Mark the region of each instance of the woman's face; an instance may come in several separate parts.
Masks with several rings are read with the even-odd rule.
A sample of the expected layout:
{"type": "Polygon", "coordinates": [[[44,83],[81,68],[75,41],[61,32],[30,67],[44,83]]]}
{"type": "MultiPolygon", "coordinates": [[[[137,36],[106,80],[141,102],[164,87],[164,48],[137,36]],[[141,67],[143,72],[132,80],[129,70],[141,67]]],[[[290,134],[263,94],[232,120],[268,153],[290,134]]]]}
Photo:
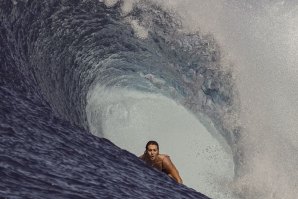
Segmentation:
{"type": "Polygon", "coordinates": [[[157,145],[148,145],[147,149],[147,153],[150,158],[151,161],[154,161],[159,153],[159,149],[158,151],[157,145]]]}

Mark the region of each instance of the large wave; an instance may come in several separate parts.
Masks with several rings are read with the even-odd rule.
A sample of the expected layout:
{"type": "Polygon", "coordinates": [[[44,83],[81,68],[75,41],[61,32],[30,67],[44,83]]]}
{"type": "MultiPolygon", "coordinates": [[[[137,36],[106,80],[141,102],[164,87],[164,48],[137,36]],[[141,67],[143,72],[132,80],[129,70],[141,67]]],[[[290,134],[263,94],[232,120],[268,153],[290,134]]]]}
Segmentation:
{"type": "MultiPolygon", "coordinates": [[[[262,118],[274,117],[275,113],[283,110],[270,101],[266,101],[268,95],[275,99],[276,95],[270,95],[272,90],[261,89],[263,95],[250,88],[260,88],[265,78],[272,83],[272,76],[267,76],[252,66],[262,59],[266,74],[271,73],[272,69],[267,67],[271,63],[272,53],[267,51],[267,43],[259,45],[260,40],[254,37],[265,38],[260,31],[253,35],[249,30],[264,30],[260,26],[267,23],[269,19],[259,17],[259,23],[233,23],[232,19],[240,13],[242,22],[247,22],[263,10],[283,7],[288,19],[297,18],[294,12],[287,12],[288,7],[283,4],[255,3],[241,3],[221,1],[190,1],[186,3],[179,1],[164,2],[146,1],[54,1],[1,1],[1,44],[7,52],[2,52],[5,67],[1,70],[5,71],[4,85],[36,99],[52,109],[55,116],[86,129],[98,136],[107,138],[119,146],[137,155],[141,153],[147,140],[154,139],[160,142],[162,152],[168,153],[177,165],[186,185],[215,198],[271,198],[294,198],[297,185],[295,166],[297,160],[291,156],[297,148],[296,137],[290,130],[285,137],[274,129],[274,119],[266,121],[262,118]],[[236,33],[227,31],[222,24],[234,30],[235,24],[240,26],[236,33]],[[276,112],[265,113],[268,104],[276,108],[276,112]],[[254,61],[255,51],[265,54],[266,61],[260,56],[254,61]],[[255,12],[247,8],[266,5],[255,12]],[[241,44],[229,38],[230,34],[236,39],[243,39],[241,44]],[[273,182],[279,177],[281,181],[275,186],[273,182]],[[277,185],[281,187],[279,192],[273,191],[277,185]],[[203,33],[210,30],[215,35],[203,33]],[[16,88],[16,81],[22,82],[16,88]],[[10,64],[17,66],[9,69],[10,64]],[[214,19],[221,19],[220,24],[214,19]],[[279,160],[279,156],[287,157],[279,160]],[[247,53],[242,49],[249,49],[247,53]],[[272,151],[278,154],[273,156],[272,151]]],[[[290,66],[297,61],[284,52],[283,56],[290,58],[286,66],[290,66]]],[[[277,33],[266,39],[270,42],[282,35],[277,33]]],[[[292,115],[282,114],[289,120],[295,117],[295,113],[291,111],[292,115]]],[[[292,96],[279,99],[293,100],[296,96],[292,96]]],[[[276,41],[271,49],[278,47],[280,43],[276,41]]],[[[286,81],[282,81],[280,85],[288,85],[286,81]]],[[[284,26],[280,25],[271,30],[275,30],[284,26]]],[[[285,72],[282,68],[274,67],[280,71],[285,72]]]]}

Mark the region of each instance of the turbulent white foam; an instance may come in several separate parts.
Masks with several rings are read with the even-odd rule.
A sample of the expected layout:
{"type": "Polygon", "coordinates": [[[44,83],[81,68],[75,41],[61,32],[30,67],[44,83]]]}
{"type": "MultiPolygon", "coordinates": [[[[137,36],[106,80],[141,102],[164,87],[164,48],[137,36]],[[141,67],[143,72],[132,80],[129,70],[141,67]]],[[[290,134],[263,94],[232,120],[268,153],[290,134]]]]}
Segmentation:
{"type": "Polygon", "coordinates": [[[100,2],[104,2],[107,7],[111,7],[115,5],[119,0],[99,0],[100,2]]]}
{"type": "MultiPolygon", "coordinates": [[[[128,22],[131,26],[134,31],[135,36],[141,39],[146,39],[148,36],[148,30],[140,24],[138,20],[132,19],[131,19],[128,17],[124,19],[128,22]]],[[[121,11],[124,16],[128,14],[132,11],[134,4],[135,4],[139,2],[139,0],[124,0],[126,1],[121,1],[121,11]]],[[[104,2],[107,7],[111,7],[113,6],[121,0],[104,0],[104,2]]],[[[99,0],[101,1],[103,0],[99,0]]]]}
{"type": "Polygon", "coordinates": [[[150,140],[155,140],[159,142],[161,153],[169,154],[179,170],[185,184],[209,196],[216,198],[227,198],[228,192],[220,183],[227,184],[231,182],[234,176],[234,169],[232,153],[222,139],[213,137],[196,117],[183,107],[172,100],[160,95],[115,88],[108,89],[98,86],[88,93],[87,115],[90,128],[95,135],[102,136],[109,139],[117,145],[133,153],[138,156],[144,152],[145,144],[150,140]]]}
{"type": "Polygon", "coordinates": [[[140,0],[126,0],[124,1],[123,2],[123,3],[121,7],[122,13],[125,15],[131,12],[133,8],[134,4],[138,3],[140,0]]]}
{"type": "Polygon", "coordinates": [[[137,20],[130,20],[129,18],[129,24],[130,22],[131,26],[133,29],[136,36],[141,39],[146,39],[148,36],[148,31],[145,27],[141,26],[137,20]]]}
{"type": "Polygon", "coordinates": [[[232,0],[177,0],[173,1],[165,1],[167,5],[184,17],[184,25],[194,31],[199,30],[212,33],[222,46],[227,58],[234,62],[234,71],[237,76],[237,85],[239,89],[241,105],[241,123],[243,124],[242,139],[238,144],[244,152],[245,161],[243,165],[239,165],[243,175],[234,182],[235,192],[242,198],[254,199],[258,198],[295,199],[298,195],[298,158],[297,154],[298,148],[298,85],[298,44],[298,30],[297,26],[298,18],[298,6],[297,1],[286,0],[277,0],[273,1],[263,0],[240,1],[232,0]]]}

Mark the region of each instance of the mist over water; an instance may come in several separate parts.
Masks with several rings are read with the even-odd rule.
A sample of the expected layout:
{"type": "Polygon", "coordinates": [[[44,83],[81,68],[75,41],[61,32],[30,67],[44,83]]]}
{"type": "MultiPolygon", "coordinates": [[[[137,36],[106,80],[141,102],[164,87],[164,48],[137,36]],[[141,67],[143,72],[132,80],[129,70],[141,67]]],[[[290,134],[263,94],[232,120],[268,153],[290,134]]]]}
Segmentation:
{"type": "Polygon", "coordinates": [[[168,1],[167,5],[183,16],[185,25],[194,31],[198,30],[212,33],[220,44],[226,59],[231,62],[237,84],[241,106],[241,112],[239,120],[243,128],[241,141],[237,144],[241,147],[244,154],[244,163],[240,168],[241,177],[235,179],[235,190],[239,198],[278,198],[295,199],[298,194],[298,160],[297,156],[298,146],[297,122],[298,118],[297,106],[298,102],[297,66],[298,62],[298,30],[297,26],[298,16],[298,4],[294,1],[228,1],[222,0],[200,1],[168,1]]]}

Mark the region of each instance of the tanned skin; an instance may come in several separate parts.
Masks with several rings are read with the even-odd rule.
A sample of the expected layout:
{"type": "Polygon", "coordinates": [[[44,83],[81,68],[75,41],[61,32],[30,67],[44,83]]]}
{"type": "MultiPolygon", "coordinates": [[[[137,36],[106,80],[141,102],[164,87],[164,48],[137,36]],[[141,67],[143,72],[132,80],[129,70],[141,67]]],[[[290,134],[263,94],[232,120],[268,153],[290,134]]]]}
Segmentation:
{"type": "Polygon", "coordinates": [[[159,155],[159,150],[157,145],[153,144],[151,144],[147,146],[146,150],[142,156],[139,157],[146,162],[148,164],[156,168],[161,171],[166,173],[178,183],[183,183],[183,182],[176,167],[175,166],[168,155],[160,154],[159,155]]]}

